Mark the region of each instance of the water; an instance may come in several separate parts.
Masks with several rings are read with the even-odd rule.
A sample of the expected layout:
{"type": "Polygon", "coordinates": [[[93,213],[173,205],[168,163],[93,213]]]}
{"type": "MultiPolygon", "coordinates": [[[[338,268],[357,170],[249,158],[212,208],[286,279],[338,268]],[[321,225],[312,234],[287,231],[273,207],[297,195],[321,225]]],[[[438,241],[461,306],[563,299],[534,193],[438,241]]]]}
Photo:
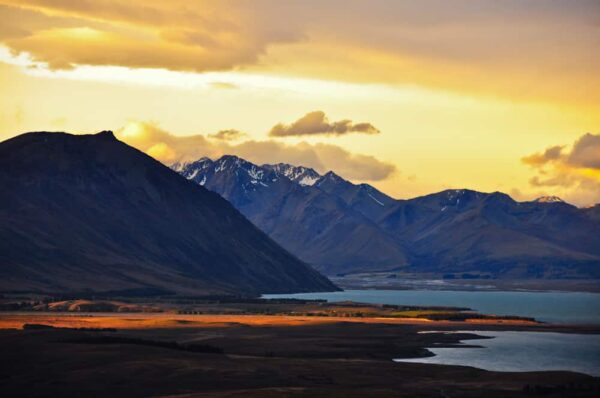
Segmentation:
{"type": "Polygon", "coordinates": [[[493,371],[529,371],[566,370],[588,374],[594,376],[600,376],[600,335],[567,334],[543,332],[524,332],[502,331],[486,332],[480,331],[470,332],[479,335],[493,337],[489,339],[465,340],[465,344],[482,346],[484,348],[469,348],[465,347],[449,348],[428,348],[435,356],[426,358],[406,359],[396,359],[397,362],[409,362],[437,364],[470,366],[493,371]]]}
{"type": "Polygon", "coordinates": [[[482,313],[500,315],[511,315],[531,317],[541,321],[554,323],[589,324],[600,324],[600,293],[572,292],[531,292],[509,291],[451,291],[429,290],[347,290],[340,292],[318,293],[305,293],[281,295],[264,295],[265,298],[283,298],[324,299],[330,301],[343,301],[348,300],[367,303],[394,304],[402,305],[467,307],[482,313]]]}

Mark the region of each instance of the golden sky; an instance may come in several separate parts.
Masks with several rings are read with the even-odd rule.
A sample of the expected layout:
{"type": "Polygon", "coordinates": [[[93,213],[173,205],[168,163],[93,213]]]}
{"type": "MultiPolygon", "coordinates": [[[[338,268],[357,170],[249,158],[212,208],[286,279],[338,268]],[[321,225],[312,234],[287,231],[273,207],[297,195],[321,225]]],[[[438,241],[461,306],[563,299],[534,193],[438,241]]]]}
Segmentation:
{"type": "Polygon", "coordinates": [[[600,202],[600,72],[600,1],[567,0],[452,0],[366,0],[281,1],[277,0],[170,0],[0,0],[0,140],[34,129],[88,133],[112,128],[122,139],[166,163],[228,153],[237,154],[259,163],[284,161],[334,171],[356,182],[368,182],[395,197],[406,198],[454,187],[507,192],[520,201],[543,195],[557,195],[580,206],[600,202]]]}

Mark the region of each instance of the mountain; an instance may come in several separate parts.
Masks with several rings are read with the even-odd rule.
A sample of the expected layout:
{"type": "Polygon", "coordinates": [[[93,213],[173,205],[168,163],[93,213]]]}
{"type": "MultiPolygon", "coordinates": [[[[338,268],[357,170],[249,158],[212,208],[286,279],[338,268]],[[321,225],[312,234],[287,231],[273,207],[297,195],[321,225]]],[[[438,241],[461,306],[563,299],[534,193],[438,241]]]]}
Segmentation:
{"type": "MultiPolygon", "coordinates": [[[[229,201],[256,225],[276,241],[303,260],[312,264],[318,269],[329,274],[353,271],[400,267],[406,264],[406,255],[397,242],[358,209],[367,205],[360,206],[358,195],[352,202],[356,209],[340,197],[328,193],[318,187],[329,176],[319,176],[314,170],[281,164],[260,166],[234,156],[227,155],[215,161],[205,158],[183,165],[173,165],[184,177],[220,194],[229,201]]],[[[368,202],[376,203],[372,198],[367,197],[368,202]]]]}
{"type": "Polygon", "coordinates": [[[378,221],[379,225],[412,250],[411,267],[424,271],[451,272],[469,272],[508,277],[600,277],[600,224],[592,220],[580,209],[561,201],[516,202],[507,195],[499,192],[484,193],[464,189],[446,191],[408,200],[400,200],[378,221]]]}
{"type": "Polygon", "coordinates": [[[321,175],[308,168],[284,164],[259,166],[233,156],[225,156],[215,161],[206,158],[177,167],[182,175],[220,194],[281,245],[327,274],[399,270],[412,272],[467,273],[489,277],[524,278],[575,278],[600,277],[600,206],[581,210],[555,197],[543,197],[530,202],[517,202],[501,192],[485,193],[466,189],[448,190],[408,200],[395,200],[367,184],[354,184],[332,172],[321,175]]]}
{"type": "Polygon", "coordinates": [[[340,199],[348,206],[364,215],[371,220],[375,220],[381,217],[387,211],[388,207],[394,204],[395,200],[367,184],[354,184],[346,180],[334,173],[330,171],[318,180],[315,184],[321,190],[340,199]]]}
{"type": "Polygon", "coordinates": [[[130,293],[235,294],[336,290],[335,286],[327,279],[282,248],[251,223],[229,203],[218,195],[185,179],[149,156],[117,140],[110,131],[92,135],[73,135],[62,133],[35,132],[22,135],[0,143],[0,291],[76,292],[124,294],[130,293]]]}
{"type": "Polygon", "coordinates": [[[600,203],[593,206],[588,207],[584,209],[583,210],[584,214],[591,220],[598,222],[600,222],[600,203]]]}
{"type": "Polygon", "coordinates": [[[263,165],[263,169],[264,168],[272,170],[278,174],[282,175],[286,177],[292,181],[297,183],[303,186],[311,186],[315,184],[321,177],[314,169],[301,166],[295,166],[283,163],[273,165],[263,165]]]}
{"type": "Polygon", "coordinates": [[[564,202],[560,197],[554,196],[541,196],[534,200],[533,201],[533,202],[540,203],[564,203],[564,202]]]}

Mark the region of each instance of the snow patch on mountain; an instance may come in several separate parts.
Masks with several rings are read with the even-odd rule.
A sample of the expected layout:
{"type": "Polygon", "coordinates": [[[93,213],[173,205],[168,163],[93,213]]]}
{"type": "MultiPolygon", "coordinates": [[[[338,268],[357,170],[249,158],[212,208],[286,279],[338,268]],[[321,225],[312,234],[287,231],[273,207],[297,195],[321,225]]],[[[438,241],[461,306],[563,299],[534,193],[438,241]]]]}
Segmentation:
{"type": "Polygon", "coordinates": [[[322,176],[314,170],[314,169],[302,166],[296,166],[289,164],[284,163],[275,164],[273,165],[265,164],[261,167],[272,170],[276,173],[285,177],[303,186],[311,186],[315,184],[322,176]]]}
{"type": "Polygon", "coordinates": [[[533,201],[533,202],[540,203],[564,203],[564,202],[560,197],[556,196],[541,196],[533,201]]]}

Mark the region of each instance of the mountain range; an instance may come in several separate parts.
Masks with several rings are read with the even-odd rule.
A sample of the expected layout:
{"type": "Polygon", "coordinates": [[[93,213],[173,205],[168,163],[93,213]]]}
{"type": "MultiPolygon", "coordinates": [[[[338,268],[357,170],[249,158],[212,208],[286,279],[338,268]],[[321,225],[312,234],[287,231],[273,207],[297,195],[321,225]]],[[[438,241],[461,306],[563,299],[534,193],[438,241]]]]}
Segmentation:
{"type": "Polygon", "coordinates": [[[397,271],[471,274],[484,277],[527,278],[600,278],[600,205],[581,210],[555,197],[544,197],[528,202],[518,202],[502,192],[486,193],[465,189],[448,190],[408,200],[397,200],[366,184],[355,184],[330,171],[322,175],[309,168],[287,164],[257,165],[235,156],[226,155],[214,161],[205,157],[193,162],[173,164],[172,168],[188,179],[220,194],[276,241],[303,260],[329,275],[379,271],[397,271]]]}
{"type": "Polygon", "coordinates": [[[337,195],[327,193],[324,189],[332,189],[346,181],[331,172],[321,177],[313,170],[285,165],[259,166],[234,156],[224,156],[215,162],[207,158],[183,165],[174,166],[183,176],[218,193],[228,200],[247,217],[276,241],[305,261],[315,265],[319,269],[330,274],[366,268],[391,268],[408,264],[404,249],[399,245],[392,235],[383,230],[360,210],[365,209],[365,213],[376,213],[383,202],[390,199],[367,186],[348,185],[348,190],[337,195]]]}
{"type": "Polygon", "coordinates": [[[255,294],[271,292],[329,291],[337,289],[328,279],[284,249],[255,226],[222,197],[186,179],[147,155],[117,140],[110,131],[92,135],[39,132],[24,134],[0,143],[0,292],[143,294],[255,294]]]}

